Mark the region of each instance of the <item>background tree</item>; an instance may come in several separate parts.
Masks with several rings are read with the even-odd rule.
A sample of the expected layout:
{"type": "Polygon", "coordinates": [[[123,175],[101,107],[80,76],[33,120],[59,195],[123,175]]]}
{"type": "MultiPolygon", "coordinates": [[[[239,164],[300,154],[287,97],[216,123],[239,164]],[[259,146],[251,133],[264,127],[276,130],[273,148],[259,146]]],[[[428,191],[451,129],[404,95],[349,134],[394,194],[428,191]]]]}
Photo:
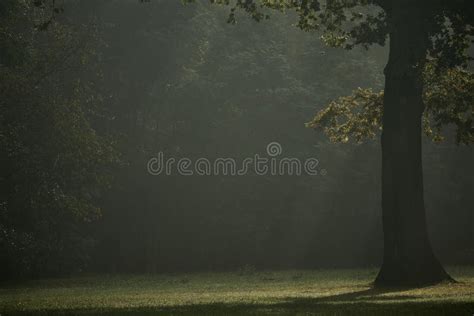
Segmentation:
{"type": "Polygon", "coordinates": [[[96,39],[93,24],[88,27],[69,24],[67,19],[51,21],[49,13],[32,2],[7,1],[0,4],[0,75],[2,79],[0,83],[0,166],[0,252],[1,278],[29,277],[62,274],[80,271],[87,266],[94,243],[91,233],[91,222],[99,218],[102,194],[110,184],[111,174],[118,159],[118,155],[109,136],[99,131],[96,126],[107,121],[108,116],[101,106],[101,97],[90,83],[84,80],[84,73],[98,75],[94,69],[96,39]],[[49,20],[47,29],[41,28],[49,20]]]}

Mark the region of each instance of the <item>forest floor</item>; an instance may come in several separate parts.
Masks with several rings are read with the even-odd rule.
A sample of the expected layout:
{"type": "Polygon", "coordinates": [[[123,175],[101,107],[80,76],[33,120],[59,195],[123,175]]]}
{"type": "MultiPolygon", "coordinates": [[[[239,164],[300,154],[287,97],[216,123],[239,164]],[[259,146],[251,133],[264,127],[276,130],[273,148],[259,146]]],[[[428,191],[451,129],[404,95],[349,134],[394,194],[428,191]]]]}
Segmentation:
{"type": "Polygon", "coordinates": [[[374,289],[370,285],[377,272],[372,269],[350,270],[306,270],[258,272],[248,269],[232,273],[198,273],[194,274],[87,276],[63,279],[50,279],[31,281],[13,285],[0,285],[0,316],[13,315],[469,315],[474,315],[474,267],[458,267],[447,269],[459,282],[420,288],[374,289]]]}

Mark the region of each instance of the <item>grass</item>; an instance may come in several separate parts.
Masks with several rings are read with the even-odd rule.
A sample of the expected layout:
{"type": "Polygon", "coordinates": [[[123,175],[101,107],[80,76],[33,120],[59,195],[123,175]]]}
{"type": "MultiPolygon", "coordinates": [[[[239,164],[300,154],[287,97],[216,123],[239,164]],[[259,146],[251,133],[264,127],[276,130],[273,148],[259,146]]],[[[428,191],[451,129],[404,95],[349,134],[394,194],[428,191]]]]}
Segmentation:
{"type": "Polygon", "coordinates": [[[200,315],[470,315],[474,315],[474,268],[449,268],[449,272],[460,282],[455,284],[449,283],[423,288],[373,289],[370,284],[376,275],[376,270],[365,269],[357,270],[275,271],[261,272],[245,271],[238,273],[209,273],[162,275],[136,275],[92,276],[62,279],[50,279],[31,281],[20,284],[0,286],[0,315],[200,315]]]}

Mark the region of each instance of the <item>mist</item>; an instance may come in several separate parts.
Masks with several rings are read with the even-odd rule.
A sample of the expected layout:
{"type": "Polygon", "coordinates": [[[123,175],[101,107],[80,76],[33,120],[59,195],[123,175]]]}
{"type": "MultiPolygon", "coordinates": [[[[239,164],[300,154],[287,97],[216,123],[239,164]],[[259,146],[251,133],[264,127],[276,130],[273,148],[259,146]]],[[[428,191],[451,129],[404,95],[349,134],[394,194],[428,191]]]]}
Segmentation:
{"type": "MultiPolygon", "coordinates": [[[[178,1],[89,1],[69,0],[50,12],[49,1],[37,6],[10,0],[0,6],[1,23],[0,70],[2,74],[1,129],[0,220],[1,278],[8,284],[34,279],[99,275],[168,275],[202,273],[234,273],[246,275],[274,271],[376,269],[384,263],[384,237],[382,205],[382,127],[373,127],[375,132],[336,140],[330,134],[346,131],[341,98],[366,89],[375,94],[383,91],[390,44],[344,49],[329,46],[321,40],[323,33],[317,30],[302,30],[297,27],[300,12],[271,12],[270,17],[258,22],[243,10],[235,10],[236,24],[228,23],[230,7],[201,1],[185,4],[178,1]],[[306,124],[332,104],[339,112],[315,129],[306,124]]],[[[442,128],[443,138],[422,134],[422,189],[428,238],[434,253],[443,266],[474,266],[473,147],[463,143],[458,126],[449,122],[442,128]]],[[[413,174],[403,157],[390,162],[400,173],[413,174]]],[[[472,99],[459,95],[472,118],[472,99]]],[[[464,128],[472,136],[472,120],[464,128]]],[[[470,74],[472,64],[462,68],[470,74]]],[[[370,6],[367,12],[379,12],[370,6]]]]}

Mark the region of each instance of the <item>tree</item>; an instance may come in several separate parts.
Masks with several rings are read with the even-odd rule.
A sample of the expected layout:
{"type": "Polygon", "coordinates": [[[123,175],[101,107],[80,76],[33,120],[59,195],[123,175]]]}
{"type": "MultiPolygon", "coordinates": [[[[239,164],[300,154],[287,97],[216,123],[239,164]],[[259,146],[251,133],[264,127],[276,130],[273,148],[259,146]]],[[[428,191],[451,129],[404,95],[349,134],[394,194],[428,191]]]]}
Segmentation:
{"type": "MultiPolygon", "coordinates": [[[[474,34],[474,4],[461,0],[437,0],[433,1],[393,0],[239,0],[234,3],[229,16],[229,23],[235,23],[236,9],[242,9],[258,21],[268,18],[267,9],[283,11],[294,10],[298,17],[297,26],[303,30],[319,30],[323,32],[322,38],[327,44],[350,49],[359,44],[367,48],[373,44],[385,45],[389,38],[389,59],[385,69],[385,90],[377,96],[367,91],[364,100],[370,100],[372,115],[380,120],[364,122],[371,126],[382,126],[382,202],[384,241],[383,264],[375,281],[375,285],[416,285],[429,284],[451,279],[433,253],[427,233],[423,195],[423,180],[421,155],[422,117],[426,109],[424,101],[444,87],[432,86],[433,90],[424,94],[427,82],[423,74],[427,71],[429,61],[434,59],[431,79],[441,74],[448,74],[444,78],[450,78],[449,72],[458,69],[457,75],[465,76],[459,68],[466,68],[469,58],[466,54],[470,39],[474,34]]],[[[450,107],[451,111],[441,111],[441,115],[431,117],[437,127],[453,122],[458,128],[460,142],[472,141],[472,104],[456,97],[463,104],[450,107]]],[[[209,0],[215,4],[231,4],[231,0],[209,0]]],[[[317,118],[310,126],[317,127],[319,122],[317,118]]],[[[467,82],[470,86],[472,91],[472,80],[467,82]]],[[[452,81],[441,82],[444,86],[452,81]]],[[[437,108],[443,108],[442,102],[437,108]]],[[[436,100],[447,100],[443,97],[436,100]]],[[[461,85],[466,83],[463,78],[461,85]]]]}
{"type": "Polygon", "coordinates": [[[87,264],[90,249],[93,244],[90,224],[100,216],[101,196],[111,183],[111,175],[119,157],[111,137],[97,130],[96,125],[103,125],[108,117],[102,107],[103,98],[90,82],[97,74],[95,50],[96,46],[96,34],[93,27],[75,27],[66,21],[51,21],[48,12],[36,7],[37,3],[11,0],[0,4],[0,75],[2,79],[0,83],[0,189],[0,278],[26,277],[63,274],[80,270],[87,264]],[[43,21],[49,21],[47,29],[42,29],[43,21]]]}

